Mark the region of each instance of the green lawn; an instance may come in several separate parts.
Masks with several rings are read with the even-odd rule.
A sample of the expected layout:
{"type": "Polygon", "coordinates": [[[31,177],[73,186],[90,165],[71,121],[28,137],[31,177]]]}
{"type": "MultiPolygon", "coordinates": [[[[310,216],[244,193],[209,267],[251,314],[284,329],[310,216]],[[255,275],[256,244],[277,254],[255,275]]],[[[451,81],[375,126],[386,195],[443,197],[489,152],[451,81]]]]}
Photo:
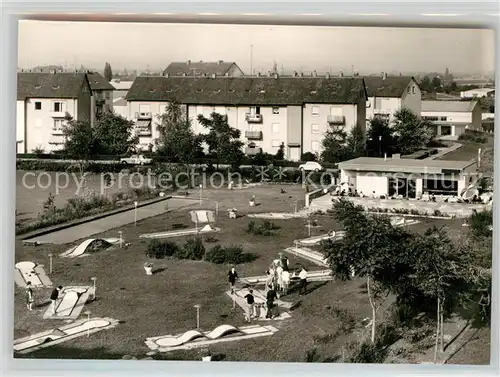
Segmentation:
{"type": "Polygon", "coordinates": [[[476,143],[468,141],[456,141],[462,145],[462,147],[437,159],[444,160],[448,160],[467,161],[472,159],[477,158],[478,151],[479,147],[483,149],[483,151],[487,148],[492,148],[494,143],[494,137],[488,136],[487,142],[482,144],[480,143],[476,143]]]}
{"type": "MultiPolygon", "coordinates": [[[[171,259],[155,261],[155,268],[161,271],[148,277],[143,270],[147,241],[138,238],[139,234],[172,229],[173,223],[193,227],[187,211],[178,211],[143,220],[120,229],[130,246],[124,249],[117,248],[74,259],[54,258],[54,271],[50,277],[55,285],[91,285],[90,277],[97,276],[97,300],[86,305],[85,310],[90,310],[95,317],[110,317],[121,321],[118,327],[75,339],[25,356],[32,358],[67,358],[110,359],[130,355],[143,358],[150,350],[144,343],[146,337],[181,333],[196,327],[196,311],[192,305],[201,304],[201,330],[211,330],[222,324],[245,325],[241,308],[232,309],[232,302],[224,293],[227,287],[226,276],[229,266],[213,264],[201,261],[182,261],[171,259]]],[[[333,281],[325,283],[310,283],[310,292],[303,298],[292,292],[287,299],[300,302],[289,320],[271,323],[280,329],[275,335],[251,340],[222,343],[210,349],[225,360],[258,361],[304,361],[306,351],[316,349],[319,355],[317,361],[337,361],[345,341],[365,335],[367,331],[361,321],[371,313],[363,281],[357,279],[349,282],[333,281]],[[339,318],[335,308],[345,310],[345,317],[339,318]]],[[[246,216],[230,221],[224,209],[237,205],[241,212],[289,211],[290,202],[298,198],[302,191],[292,187],[285,189],[296,196],[280,195],[278,186],[268,190],[258,189],[251,191],[207,191],[206,196],[221,203],[220,214],[215,225],[223,230],[219,233],[210,233],[223,245],[241,244],[245,252],[258,256],[254,262],[237,266],[240,276],[262,275],[279,252],[291,245],[295,239],[308,237],[304,219],[297,219],[274,221],[279,227],[275,236],[265,237],[249,235],[245,230],[250,219],[246,216]],[[244,205],[253,192],[262,206],[252,208],[244,205]]],[[[50,290],[40,290],[36,292],[37,303],[43,306],[29,313],[24,306],[24,291],[16,287],[15,306],[15,339],[50,329],[64,323],[42,320],[50,290]]],[[[48,253],[59,254],[71,246],[42,245],[37,247],[23,245],[18,241],[15,261],[31,260],[48,266],[48,253]]],[[[425,220],[412,229],[419,232],[434,224],[448,226],[453,236],[464,232],[460,220],[425,220]]],[[[161,354],[155,358],[166,359],[199,360],[198,350],[161,354]]],[[[332,217],[316,216],[322,228],[313,230],[313,236],[340,227],[332,217]]],[[[323,269],[289,254],[292,267],[301,264],[310,269],[323,269]]],[[[117,229],[100,234],[99,237],[117,237],[117,229]]],[[[170,239],[184,244],[187,237],[170,239]]],[[[208,248],[216,243],[207,243],[208,248]]]]}

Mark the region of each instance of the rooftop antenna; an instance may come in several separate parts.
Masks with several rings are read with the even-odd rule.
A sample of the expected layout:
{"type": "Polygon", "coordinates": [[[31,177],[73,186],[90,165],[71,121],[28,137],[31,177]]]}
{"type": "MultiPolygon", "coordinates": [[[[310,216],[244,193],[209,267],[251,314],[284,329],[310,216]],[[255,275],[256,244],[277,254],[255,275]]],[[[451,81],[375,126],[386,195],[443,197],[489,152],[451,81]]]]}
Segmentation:
{"type": "Polygon", "coordinates": [[[354,67],[354,65],[351,66],[352,70],[352,76],[354,76],[354,70],[355,72],[354,67]]]}

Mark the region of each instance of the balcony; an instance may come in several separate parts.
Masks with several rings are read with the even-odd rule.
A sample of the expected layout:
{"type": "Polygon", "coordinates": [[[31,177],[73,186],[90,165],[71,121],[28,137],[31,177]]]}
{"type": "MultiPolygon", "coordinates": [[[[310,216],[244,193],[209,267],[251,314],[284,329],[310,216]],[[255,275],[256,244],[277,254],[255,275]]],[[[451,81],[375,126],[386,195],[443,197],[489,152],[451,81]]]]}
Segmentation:
{"type": "Polygon", "coordinates": [[[250,140],[261,140],[263,135],[261,131],[245,131],[245,137],[250,140]]]}
{"type": "Polygon", "coordinates": [[[52,128],[51,133],[52,136],[56,136],[55,137],[64,135],[63,130],[60,128],[52,128]]]}
{"type": "Polygon", "coordinates": [[[152,113],[150,112],[136,112],[135,115],[136,118],[139,119],[152,119],[152,113]]]}
{"type": "Polygon", "coordinates": [[[327,122],[330,124],[343,125],[345,124],[345,117],[343,116],[333,115],[329,115],[327,118],[327,122]]]}
{"type": "Polygon", "coordinates": [[[260,154],[262,152],[262,148],[258,147],[248,147],[246,148],[245,149],[245,154],[249,155],[253,155],[260,154]]]}
{"type": "Polygon", "coordinates": [[[64,111],[53,111],[49,113],[49,116],[53,118],[65,118],[66,114],[66,112],[64,111]]]}
{"type": "Polygon", "coordinates": [[[136,126],[137,135],[140,136],[150,136],[152,135],[151,124],[151,120],[149,119],[141,119],[137,121],[136,126]]]}
{"type": "Polygon", "coordinates": [[[374,109],[374,115],[386,116],[390,116],[391,112],[390,110],[384,109],[374,109]]]}
{"type": "Polygon", "coordinates": [[[253,114],[247,113],[245,118],[248,123],[262,123],[263,119],[262,115],[260,114],[253,114]]]}

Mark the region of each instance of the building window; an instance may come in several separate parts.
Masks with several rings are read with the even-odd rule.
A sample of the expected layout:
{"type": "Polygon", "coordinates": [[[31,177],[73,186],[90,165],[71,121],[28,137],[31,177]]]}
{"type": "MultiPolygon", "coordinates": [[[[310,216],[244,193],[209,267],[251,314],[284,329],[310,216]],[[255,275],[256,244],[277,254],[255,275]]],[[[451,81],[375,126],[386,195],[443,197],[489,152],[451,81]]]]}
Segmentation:
{"type": "Polygon", "coordinates": [[[447,117],[446,116],[442,116],[441,118],[440,116],[440,121],[447,121],[447,117]]]}
{"type": "Polygon", "coordinates": [[[281,145],[281,141],[279,140],[272,140],[272,147],[279,148],[281,145]]]}
{"type": "Polygon", "coordinates": [[[312,106],[311,111],[312,115],[314,116],[318,116],[319,114],[319,107],[317,106],[312,106]]]}
{"type": "Polygon", "coordinates": [[[321,151],[320,150],[320,142],[318,141],[312,141],[311,146],[312,151],[313,153],[321,151]]]}
{"type": "Polygon", "coordinates": [[[279,107],[273,107],[272,109],[272,113],[275,114],[279,114],[279,107]]]}
{"type": "Polygon", "coordinates": [[[53,105],[54,103],[53,111],[56,112],[61,112],[65,111],[63,109],[63,102],[54,102],[53,105]]]}
{"type": "Polygon", "coordinates": [[[36,102],[35,103],[35,110],[41,110],[42,108],[42,103],[38,101],[36,102]]]}
{"type": "Polygon", "coordinates": [[[62,131],[62,129],[64,125],[64,119],[54,119],[54,123],[53,128],[54,131],[62,131]]]}
{"type": "Polygon", "coordinates": [[[424,116],[422,117],[424,120],[431,121],[438,121],[439,119],[439,117],[435,116],[424,116]]]}
{"type": "Polygon", "coordinates": [[[105,99],[108,99],[109,101],[110,97],[110,93],[111,92],[107,91],[105,93],[105,99]]]}
{"type": "Polygon", "coordinates": [[[411,87],[408,87],[407,89],[407,93],[410,93],[411,91],[411,87]]]}
{"type": "Polygon", "coordinates": [[[272,126],[272,132],[274,133],[278,133],[280,132],[279,127],[280,129],[280,124],[278,123],[273,123],[272,126]]]}
{"type": "Polygon", "coordinates": [[[416,88],[414,85],[412,88],[412,93],[415,94],[416,92],[416,88]]]}
{"type": "Polygon", "coordinates": [[[150,114],[150,105],[148,104],[143,104],[139,105],[139,112],[141,116],[146,116],[150,114]]]}
{"type": "Polygon", "coordinates": [[[320,133],[320,126],[317,124],[312,124],[311,127],[311,133],[316,134],[320,133]]]}

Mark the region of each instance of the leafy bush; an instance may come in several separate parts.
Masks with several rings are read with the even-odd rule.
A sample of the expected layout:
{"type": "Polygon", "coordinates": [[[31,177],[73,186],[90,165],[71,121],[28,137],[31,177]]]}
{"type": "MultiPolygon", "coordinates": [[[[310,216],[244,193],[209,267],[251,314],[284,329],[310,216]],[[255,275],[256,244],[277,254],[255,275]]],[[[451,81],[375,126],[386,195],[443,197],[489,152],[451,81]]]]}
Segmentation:
{"type": "Polygon", "coordinates": [[[388,354],[388,348],[384,347],[377,342],[373,343],[368,340],[363,342],[357,341],[353,341],[347,344],[346,348],[347,356],[344,362],[351,363],[364,363],[383,364],[388,354]]]}
{"type": "Polygon", "coordinates": [[[153,239],[148,242],[146,253],[147,258],[161,259],[165,259],[164,258],[173,256],[179,249],[178,245],[174,242],[170,241],[166,241],[158,239],[153,239]]]}
{"type": "Polygon", "coordinates": [[[206,236],[204,240],[207,243],[214,243],[218,242],[218,239],[212,236],[206,236]]]}
{"type": "Polygon", "coordinates": [[[485,136],[483,132],[479,131],[471,130],[466,130],[466,132],[460,135],[458,139],[462,141],[470,141],[476,143],[482,144],[486,143],[488,139],[487,136],[485,136]]]}
{"type": "Polygon", "coordinates": [[[269,236],[274,235],[273,231],[279,229],[279,227],[275,225],[272,221],[268,220],[263,220],[263,221],[259,223],[255,222],[257,221],[251,220],[248,224],[246,232],[250,234],[262,236],[269,236]]]}
{"type": "Polygon", "coordinates": [[[317,158],[315,154],[311,152],[306,152],[301,155],[301,161],[307,162],[308,161],[316,161],[317,158]]]}
{"type": "Polygon", "coordinates": [[[475,211],[469,218],[469,224],[473,235],[477,237],[488,237],[492,235],[492,231],[491,228],[493,224],[493,215],[492,210],[485,209],[480,212],[475,211]]]}
{"type": "Polygon", "coordinates": [[[251,254],[244,254],[241,246],[234,245],[232,246],[223,247],[220,245],[214,245],[206,254],[206,260],[212,263],[219,264],[240,264],[249,262],[255,259],[255,256],[251,254]]]}
{"type": "Polygon", "coordinates": [[[204,246],[201,238],[197,237],[193,238],[187,240],[183,247],[178,249],[174,255],[177,259],[200,260],[205,256],[205,246],[204,246]]]}

